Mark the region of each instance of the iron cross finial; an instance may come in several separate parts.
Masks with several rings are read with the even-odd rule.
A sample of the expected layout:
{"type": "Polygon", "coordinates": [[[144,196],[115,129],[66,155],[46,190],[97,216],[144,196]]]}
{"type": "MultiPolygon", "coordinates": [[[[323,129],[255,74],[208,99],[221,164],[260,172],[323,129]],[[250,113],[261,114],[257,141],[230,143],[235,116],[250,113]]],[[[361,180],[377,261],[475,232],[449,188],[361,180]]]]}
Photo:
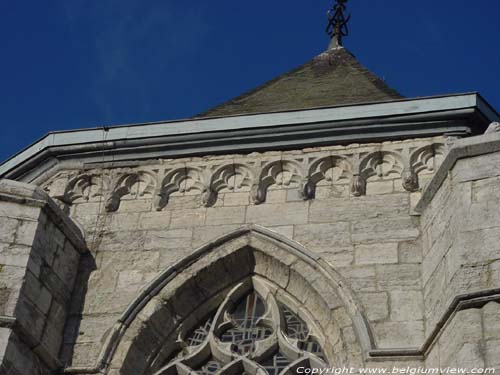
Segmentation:
{"type": "Polygon", "coordinates": [[[342,38],[348,35],[349,33],[347,24],[350,19],[350,13],[346,18],[345,14],[346,8],[346,4],[348,0],[336,0],[336,3],[331,10],[329,10],[327,14],[329,22],[326,30],[327,34],[331,37],[332,41],[329,48],[337,48],[342,46],[342,38]]]}

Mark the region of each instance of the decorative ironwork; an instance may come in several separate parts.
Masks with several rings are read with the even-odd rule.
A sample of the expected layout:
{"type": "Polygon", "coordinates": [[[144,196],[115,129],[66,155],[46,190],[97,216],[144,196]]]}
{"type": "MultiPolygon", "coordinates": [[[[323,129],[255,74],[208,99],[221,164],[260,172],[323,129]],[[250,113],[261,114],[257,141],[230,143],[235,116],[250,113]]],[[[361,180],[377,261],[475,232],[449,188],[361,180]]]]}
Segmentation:
{"type": "Polygon", "coordinates": [[[258,373],[271,375],[290,374],[293,368],[299,365],[308,368],[318,368],[327,366],[323,350],[317,340],[318,336],[312,332],[310,327],[292,308],[276,300],[276,296],[263,284],[259,284],[258,292],[249,283],[242,283],[235,287],[211,316],[185,334],[180,335],[179,340],[181,349],[176,352],[162,369],[154,375],[179,374],[193,371],[201,375],[258,373]]]}
{"type": "Polygon", "coordinates": [[[348,36],[349,30],[347,25],[350,19],[351,15],[345,16],[346,6],[347,0],[336,0],[336,4],[334,6],[327,14],[329,22],[326,29],[327,34],[331,37],[332,41],[331,46],[335,48],[342,46],[342,41],[343,37],[348,36]]]}

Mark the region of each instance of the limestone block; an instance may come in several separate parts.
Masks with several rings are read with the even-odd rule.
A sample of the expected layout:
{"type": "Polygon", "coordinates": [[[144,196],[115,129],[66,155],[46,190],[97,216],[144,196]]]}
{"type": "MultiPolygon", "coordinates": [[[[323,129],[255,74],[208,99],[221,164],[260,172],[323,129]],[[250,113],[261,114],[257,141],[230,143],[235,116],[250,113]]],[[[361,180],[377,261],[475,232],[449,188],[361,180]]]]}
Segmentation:
{"type": "Polygon", "coordinates": [[[398,255],[400,263],[418,263],[418,264],[422,262],[422,243],[419,239],[411,241],[405,241],[399,242],[398,247],[398,255]]]}
{"type": "Polygon", "coordinates": [[[457,160],[456,164],[452,171],[452,178],[457,181],[464,182],[500,176],[500,168],[497,167],[500,165],[500,152],[496,152],[478,156],[465,158],[457,160]]]}
{"type": "Polygon", "coordinates": [[[226,206],[246,206],[250,204],[250,193],[248,192],[233,192],[231,193],[227,193],[223,195],[223,205],[226,206]]]}
{"type": "Polygon", "coordinates": [[[317,186],[315,191],[315,195],[314,200],[328,200],[338,198],[349,198],[350,192],[349,185],[331,185],[329,186],[317,186]]]}
{"type": "Polygon", "coordinates": [[[352,223],[352,239],[353,243],[367,243],[381,241],[395,241],[416,239],[419,235],[418,223],[415,218],[403,216],[399,218],[391,217],[382,217],[378,219],[372,219],[357,221],[352,223]]]}
{"type": "Polygon", "coordinates": [[[20,222],[18,220],[11,218],[4,217],[0,217],[0,243],[5,243],[9,244],[14,242],[15,240],[17,226],[18,226],[20,222]]]}
{"type": "Polygon", "coordinates": [[[139,226],[140,213],[135,212],[123,213],[120,209],[119,213],[108,214],[109,218],[106,228],[110,231],[118,231],[137,230],[139,226]]]}
{"type": "Polygon", "coordinates": [[[148,212],[152,210],[152,199],[136,199],[132,200],[122,199],[120,203],[119,212],[124,213],[129,213],[148,212]]]}
{"type": "Polygon", "coordinates": [[[172,266],[179,261],[192,253],[191,248],[180,247],[176,249],[160,249],[159,252],[160,259],[159,260],[159,269],[164,270],[172,266]]]}
{"type": "Polygon", "coordinates": [[[475,368],[484,368],[485,365],[482,353],[482,349],[480,347],[480,343],[466,343],[460,348],[456,354],[456,359],[457,367],[462,368],[466,368],[470,369],[475,368]]]}
{"type": "Polygon", "coordinates": [[[500,199],[500,177],[496,177],[494,178],[484,179],[472,182],[472,197],[473,203],[477,203],[487,201],[494,201],[498,202],[500,199]]]}
{"type": "MultiPolygon", "coordinates": [[[[276,283],[283,288],[289,286],[293,293],[299,293],[294,287],[299,282],[298,279],[291,285],[289,285],[289,282],[292,277],[290,268],[286,265],[267,255],[259,251],[254,252],[255,262],[255,267],[254,272],[266,278],[271,279],[276,283]]],[[[294,277],[298,277],[298,276],[294,274],[294,277]]],[[[300,296],[305,298],[305,295],[300,296]]]]}
{"type": "MultiPolygon", "coordinates": [[[[289,279],[287,283],[285,283],[285,279],[283,276],[282,282],[285,286],[286,291],[299,300],[303,303],[305,303],[308,294],[311,290],[308,284],[311,284],[318,276],[312,267],[308,265],[303,262],[299,262],[294,264],[289,272],[289,279]]],[[[282,269],[285,276],[286,276],[286,269],[282,269]]],[[[257,262],[257,267],[259,264],[257,262]]]]}
{"type": "Polygon", "coordinates": [[[171,229],[182,228],[190,228],[203,226],[205,222],[206,214],[206,208],[200,208],[198,209],[194,209],[176,210],[172,212],[172,215],[170,227],[171,229]]]}
{"type": "Polygon", "coordinates": [[[339,223],[325,224],[318,224],[296,225],[294,233],[294,239],[303,245],[307,248],[324,247],[322,248],[328,247],[333,248],[339,246],[345,246],[350,244],[350,224],[347,222],[337,222],[339,223]]]}
{"type": "Polygon", "coordinates": [[[13,244],[11,245],[4,243],[0,243],[0,264],[2,265],[22,267],[26,267],[28,263],[30,255],[31,249],[29,246],[23,245],[17,245],[13,244]]]}
{"type": "Polygon", "coordinates": [[[402,264],[400,265],[377,265],[376,268],[378,284],[378,288],[381,290],[393,290],[397,288],[404,290],[420,290],[421,286],[420,276],[421,278],[420,266],[417,264],[402,264]]]}
{"type": "MultiPolygon", "coordinates": [[[[119,232],[113,232],[101,233],[96,239],[96,244],[100,251],[113,251],[126,252],[131,250],[138,251],[145,248],[146,239],[153,241],[155,238],[146,237],[147,232],[141,231],[121,231],[119,232]]],[[[154,246],[149,246],[149,248],[154,248],[154,246]]]]}
{"type": "Polygon", "coordinates": [[[46,322],[47,316],[40,311],[28,298],[20,298],[18,302],[16,307],[15,314],[18,324],[22,327],[23,330],[28,336],[25,338],[30,341],[29,344],[31,345],[35,345],[39,343],[42,337],[44,327],[46,322]]]}
{"type": "Polygon", "coordinates": [[[338,270],[341,274],[344,277],[348,280],[352,289],[358,292],[373,292],[377,291],[377,286],[376,273],[374,267],[368,267],[351,267],[339,268],[338,270]]]}
{"type": "Polygon", "coordinates": [[[389,194],[394,192],[394,184],[392,180],[388,180],[386,181],[369,181],[366,185],[366,195],[374,195],[389,194]]]}
{"type": "Polygon", "coordinates": [[[70,365],[75,367],[84,366],[89,366],[89,364],[94,364],[96,360],[101,349],[100,345],[96,345],[93,343],[78,343],[73,346],[66,344],[65,347],[65,353],[71,353],[71,360],[70,365]]]}
{"type": "Polygon", "coordinates": [[[493,204],[487,201],[485,202],[474,203],[470,206],[468,214],[465,219],[465,224],[464,228],[467,228],[468,231],[478,230],[488,228],[496,227],[500,227],[500,210],[498,204],[493,204]]]}
{"type": "Polygon", "coordinates": [[[476,344],[481,340],[482,336],[481,309],[469,309],[467,310],[463,310],[456,314],[451,322],[446,327],[440,338],[440,355],[441,361],[445,363],[450,362],[452,357],[461,349],[463,345],[467,343],[476,344]]]}
{"type": "Polygon", "coordinates": [[[24,220],[31,221],[37,221],[40,214],[40,208],[35,206],[26,205],[8,201],[2,200],[0,203],[0,217],[6,217],[14,219],[24,220]]]}
{"type": "Polygon", "coordinates": [[[137,290],[121,289],[119,293],[114,292],[114,290],[108,291],[110,289],[101,289],[99,292],[89,293],[86,298],[83,313],[86,314],[115,314],[122,313],[129,304],[136,298],[138,293],[137,290]]]}
{"type": "Polygon", "coordinates": [[[275,226],[267,228],[281,235],[290,239],[293,239],[294,230],[294,226],[290,225],[286,226],[275,226]]]}
{"type": "Polygon", "coordinates": [[[192,247],[197,248],[203,245],[207,244],[211,241],[223,235],[230,233],[234,231],[240,227],[240,225],[218,225],[216,226],[207,226],[199,228],[195,228],[193,234],[192,247]]]}
{"type": "Polygon", "coordinates": [[[139,229],[144,230],[150,230],[161,229],[166,230],[169,226],[171,218],[171,211],[162,211],[160,212],[154,211],[152,212],[144,212],[140,214],[139,221],[139,229]]]}
{"type": "Polygon", "coordinates": [[[392,194],[383,196],[377,195],[355,197],[351,197],[348,199],[332,199],[331,201],[323,200],[319,201],[315,200],[311,202],[310,213],[310,223],[316,223],[361,220],[380,217],[393,217],[400,214],[405,215],[409,212],[409,198],[408,194],[392,194]]]}
{"type": "Polygon", "coordinates": [[[68,321],[68,329],[66,329],[64,337],[64,342],[68,344],[76,343],[80,344],[85,343],[95,343],[98,347],[109,330],[119,318],[119,314],[102,314],[100,315],[86,315],[82,317],[76,316],[71,317],[68,321]]]}
{"type": "Polygon", "coordinates": [[[287,190],[285,189],[274,189],[271,187],[267,192],[265,202],[265,204],[281,204],[286,202],[287,198],[287,190]]]}
{"type": "Polygon", "coordinates": [[[73,214],[78,217],[91,216],[97,215],[104,212],[105,210],[105,206],[104,202],[86,202],[82,203],[74,203],[72,207],[73,211],[73,214]]]}
{"type": "Polygon", "coordinates": [[[500,369],[500,340],[490,340],[492,341],[487,341],[485,345],[485,359],[486,365],[490,367],[493,366],[498,370],[500,369]]]}
{"type": "Polygon", "coordinates": [[[299,202],[304,200],[299,190],[300,189],[294,188],[296,189],[287,189],[286,192],[286,202],[299,202]]]}
{"type": "Polygon", "coordinates": [[[483,315],[484,337],[485,340],[500,340],[500,303],[495,302],[491,302],[483,307],[483,315]]]}
{"type": "Polygon", "coordinates": [[[291,202],[284,204],[270,204],[254,205],[247,207],[246,222],[268,226],[279,225],[306,224],[308,219],[308,210],[309,202],[291,202]]]}
{"type": "Polygon", "coordinates": [[[189,209],[196,209],[200,207],[200,199],[199,195],[176,195],[181,193],[177,193],[170,195],[168,203],[166,207],[165,206],[165,211],[171,211],[189,209]]]}
{"type": "Polygon", "coordinates": [[[22,267],[8,266],[0,265],[0,313],[4,315],[14,315],[14,311],[17,301],[20,289],[23,284],[25,269],[22,267]]]}
{"type": "Polygon", "coordinates": [[[160,250],[149,250],[147,251],[128,251],[125,256],[119,252],[101,252],[97,254],[96,263],[103,272],[114,273],[122,270],[131,269],[135,269],[147,272],[154,272],[158,270],[160,254],[160,250]]]}
{"type": "Polygon", "coordinates": [[[380,321],[388,318],[389,314],[389,305],[388,294],[385,292],[378,293],[359,293],[359,297],[366,312],[367,316],[370,321],[380,321]]]}
{"type": "Polygon", "coordinates": [[[54,272],[59,278],[64,283],[68,290],[72,291],[78,268],[80,258],[80,254],[73,246],[69,241],[66,241],[64,248],[60,249],[56,254],[52,267],[54,272]]]}
{"type": "Polygon", "coordinates": [[[323,248],[318,248],[310,249],[316,252],[326,261],[336,269],[340,267],[344,267],[351,266],[354,262],[354,249],[351,245],[347,247],[323,248]]]}
{"type": "Polygon", "coordinates": [[[235,207],[212,207],[207,209],[206,224],[207,225],[215,226],[218,225],[241,224],[245,222],[246,207],[242,206],[237,206],[235,207]]]}
{"type": "Polygon", "coordinates": [[[390,303],[391,307],[390,316],[390,321],[406,321],[423,320],[423,294],[419,291],[403,291],[395,290],[390,292],[390,303]]]}
{"type": "Polygon", "coordinates": [[[423,321],[399,322],[394,322],[391,321],[387,322],[373,323],[376,340],[380,348],[392,348],[396,347],[409,348],[414,348],[419,347],[422,345],[424,338],[424,326],[423,321]]]}
{"type": "Polygon", "coordinates": [[[446,279],[446,275],[444,263],[440,263],[440,265],[424,287],[425,315],[427,320],[426,325],[428,332],[432,330],[443,312],[444,307],[448,299],[446,292],[448,285],[446,279]]]}
{"type": "Polygon", "coordinates": [[[35,235],[38,229],[38,222],[34,221],[26,221],[22,220],[19,224],[15,233],[15,243],[17,244],[31,246],[35,239],[35,235]]]}
{"type": "Polygon", "coordinates": [[[43,335],[41,340],[41,344],[45,347],[45,349],[53,358],[57,358],[63,341],[63,337],[64,329],[66,318],[66,308],[55,301],[53,301],[48,315],[48,319],[46,324],[44,328],[43,335]]]}
{"type": "Polygon", "coordinates": [[[391,264],[398,263],[398,242],[392,243],[365,244],[355,245],[355,264],[361,265],[380,264],[391,264]]]}
{"type": "Polygon", "coordinates": [[[30,272],[26,272],[24,285],[21,294],[22,294],[21,298],[25,297],[35,304],[40,311],[44,314],[47,315],[52,302],[52,295],[50,291],[30,272]]]}

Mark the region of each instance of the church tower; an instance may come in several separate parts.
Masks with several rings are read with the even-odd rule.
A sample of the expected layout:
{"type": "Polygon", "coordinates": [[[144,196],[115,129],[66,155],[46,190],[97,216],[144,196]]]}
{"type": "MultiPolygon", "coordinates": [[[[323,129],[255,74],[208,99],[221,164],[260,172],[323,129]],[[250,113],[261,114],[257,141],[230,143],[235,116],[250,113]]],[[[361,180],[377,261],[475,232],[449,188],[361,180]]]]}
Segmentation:
{"type": "Polygon", "coordinates": [[[326,51],[299,67],[191,119],[68,131],[52,132],[0,165],[0,374],[19,375],[93,374],[126,375],[246,374],[261,375],[331,373],[362,373],[367,367],[402,373],[450,368],[500,370],[500,115],[477,93],[415,98],[405,98],[368,70],[344,46],[349,21],[347,0],[337,0],[329,15],[327,32],[332,40],[326,51]]]}

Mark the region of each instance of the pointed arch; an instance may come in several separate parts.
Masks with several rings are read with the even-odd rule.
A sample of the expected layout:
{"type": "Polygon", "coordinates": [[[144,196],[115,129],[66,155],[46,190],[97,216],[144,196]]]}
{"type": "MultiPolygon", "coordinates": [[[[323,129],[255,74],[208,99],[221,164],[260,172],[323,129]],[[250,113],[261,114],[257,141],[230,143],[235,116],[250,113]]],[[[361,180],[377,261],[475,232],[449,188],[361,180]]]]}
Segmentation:
{"type": "MultiPolygon", "coordinates": [[[[163,349],[165,344],[174,342],[184,333],[207,318],[207,314],[216,310],[237,284],[255,283],[255,279],[264,280],[276,300],[288,306],[301,317],[305,317],[325,339],[322,343],[327,361],[336,366],[357,363],[362,364],[369,350],[374,348],[371,331],[360,305],[342,277],[321,257],[308,251],[299,244],[263,227],[252,225],[240,228],[203,246],[190,255],[159,274],[128,307],[115,325],[102,349],[96,369],[106,373],[112,369],[120,374],[153,374],[165,365],[164,361],[171,353],[163,349]]],[[[234,365],[241,366],[237,360],[234,365]]]]}

